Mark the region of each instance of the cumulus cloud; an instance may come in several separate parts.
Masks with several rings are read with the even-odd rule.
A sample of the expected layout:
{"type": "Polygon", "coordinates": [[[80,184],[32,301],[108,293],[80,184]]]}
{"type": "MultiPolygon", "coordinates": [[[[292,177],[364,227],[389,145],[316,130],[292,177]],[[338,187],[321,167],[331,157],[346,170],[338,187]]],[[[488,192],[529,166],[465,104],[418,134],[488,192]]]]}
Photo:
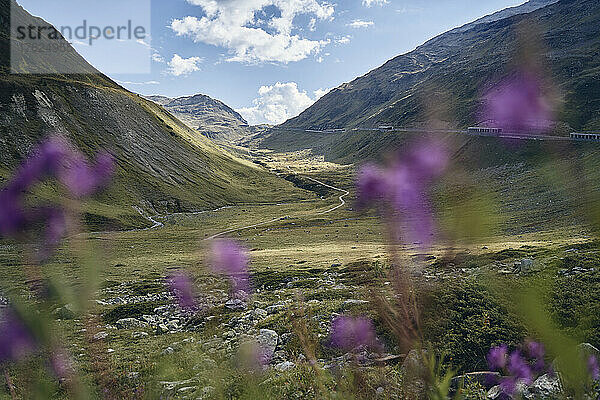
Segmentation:
{"type": "Polygon", "coordinates": [[[204,17],[189,16],[171,21],[171,29],[179,36],[187,36],[198,42],[226,48],[231,54],[229,61],[250,63],[273,62],[288,63],[303,60],[313,53],[317,53],[329,42],[325,40],[314,40],[302,37],[295,31],[294,20],[300,14],[313,16],[308,25],[309,32],[314,29],[317,20],[333,19],[334,6],[328,3],[310,0],[189,0],[187,2],[201,7],[204,13],[204,17]]]}
{"type": "Polygon", "coordinates": [[[280,124],[293,117],[298,115],[330,90],[320,89],[314,92],[314,97],[309,96],[307,92],[298,90],[297,82],[290,82],[284,83],[278,82],[271,86],[263,86],[258,90],[259,97],[253,100],[253,107],[242,108],[237,110],[251,125],[255,125],[264,123],[275,124],[280,124]]]}
{"type": "Polygon", "coordinates": [[[389,1],[387,0],[363,0],[362,3],[363,5],[367,7],[371,7],[373,5],[379,5],[381,6],[389,3],[389,1]]]}
{"type": "Polygon", "coordinates": [[[340,44],[346,44],[350,42],[352,38],[352,36],[342,36],[344,37],[339,37],[335,39],[335,43],[340,44]]]}
{"type": "Polygon", "coordinates": [[[170,74],[176,76],[188,75],[199,70],[200,70],[199,64],[201,64],[203,60],[202,58],[198,57],[183,58],[176,53],[168,64],[169,67],[168,72],[170,74]]]}
{"type": "Polygon", "coordinates": [[[374,25],[374,22],[372,21],[365,21],[360,19],[356,19],[346,25],[348,26],[357,29],[370,27],[370,26],[374,25]]]}

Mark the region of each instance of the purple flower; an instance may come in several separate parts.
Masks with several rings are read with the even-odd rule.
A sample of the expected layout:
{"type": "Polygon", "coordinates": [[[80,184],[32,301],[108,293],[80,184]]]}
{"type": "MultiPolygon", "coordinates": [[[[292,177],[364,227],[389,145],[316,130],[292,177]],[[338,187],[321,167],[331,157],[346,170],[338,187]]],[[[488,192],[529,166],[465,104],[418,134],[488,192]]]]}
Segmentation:
{"type": "Polygon", "coordinates": [[[168,279],[168,285],[171,292],[176,299],[180,307],[184,310],[195,310],[197,307],[197,303],[194,294],[193,285],[191,280],[187,274],[183,272],[178,272],[168,279]]]}
{"type": "Polygon", "coordinates": [[[590,374],[594,380],[599,380],[600,378],[600,368],[597,357],[593,355],[591,355],[588,359],[588,370],[590,374]]]}
{"type": "Polygon", "coordinates": [[[35,351],[37,347],[36,342],[30,330],[16,312],[11,309],[7,309],[2,315],[0,323],[0,362],[13,361],[20,361],[35,351]]]}
{"type": "Polygon", "coordinates": [[[225,275],[231,279],[233,286],[232,288],[233,292],[241,291],[248,292],[249,288],[248,258],[246,250],[235,242],[230,240],[217,240],[212,243],[211,256],[210,264],[213,272],[225,275]]]}
{"type": "Polygon", "coordinates": [[[377,346],[377,341],[375,331],[371,320],[359,317],[357,318],[345,316],[336,317],[332,322],[331,331],[331,344],[335,347],[348,351],[349,351],[361,346],[377,346]]]}
{"type": "Polygon", "coordinates": [[[357,183],[357,195],[359,208],[363,208],[384,196],[386,191],[386,178],[384,172],[379,168],[371,164],[367,164],[362,167],[358,174],[357,183]]]}
{"type": "Polygon", "coordinates": [[[485,95],[485,105],[483,109],[483,117],[494,126],[518,133],[544,133],[553,127],[552,108],[549,101],[544,94],[542,86],[542,81],[536,74],[529,71],[520,71],[514,76],[503,81],[485,95]]]}
{"type": "Polygon", "coordinates": [[[506,377],[501,379],[499,385],[502,390],[503,393],[507,395],[511,396],[516,392],[517,384],[517,380],[515,377],[509,376],[511,377],[506,377]]]}
{"type": "Polygon", "coordinates": [[[417,242],[426,247],[431,243],[435,228],[432,209],[429,200],[428,191],[434,179],[440,176],[446,168],[449,160],[445,146],[439,141],[425,141],[414,146],[385,170],[381,170],[371,165],[364,166],[359,174],[357,184],[359,206],[363,207],[371,203],[382,200],[388,203],[395,214],[389,218],[399,224],[406,241],[417,242]]]}
{"type": "Polygon", "coordinates": [[[515,351],[510,354],[508,362],[507,370],[511,376],[515,378],[518,381],[522,381],[529,386],[533,381],[533,375],[531,369],[529,365],[522,356],[519,351],[515,351]]]}
{"type": "Polygon", "coordinates": [[[106,184],[113,172],[113,164],[112,157],[106,153],[102,153],[98,156],[94,167],[89,166],[84,157],[64,140],[57,137],[51,137],[37,148],[29,159],[25,161],[5,188],[0,194],[0,235],[5,237],[18,235],[25,232],[29,228],[34,228],[39,224],[46,225],[43,249],[41,256],[45,258],[56,247],[67,231],[66,215],[62,210],[55,208],[26,209],[24,199],[25,193],[31,189],[35,184],[49,177],[54,177],[61,181],[74,196],[79,197],[88,196],[106,184]]]}
{"type": "Polygon", "coordinates": [[[107,153],[101,153],[98,157],[94,166],[90,166],[86,160],[81,156],[77,155],[70,161],[69,165],[60,171],[59,178],[61,182],[65,185],[74,196],[79,198],[91,195],[103,186],[108,182],[113,172],[113,158],[107,153]]]}
{"type": "Polygon", "coordinates": [[[25,214],[21,204],[20,197],[9,192],[11,191],[5,190],[0,193],[0,235],[6,237],[15,235],[22,230],[25,224],[26,220],[25,214]]]}
{"type": "Polygon", "coordinates": [[[489,368],[493,371],[498,371],[504,369],[506,365],[507,361],[508,348],[505,344],[491,349],[490,350],[487,356],[487,360],[489,368]]]}

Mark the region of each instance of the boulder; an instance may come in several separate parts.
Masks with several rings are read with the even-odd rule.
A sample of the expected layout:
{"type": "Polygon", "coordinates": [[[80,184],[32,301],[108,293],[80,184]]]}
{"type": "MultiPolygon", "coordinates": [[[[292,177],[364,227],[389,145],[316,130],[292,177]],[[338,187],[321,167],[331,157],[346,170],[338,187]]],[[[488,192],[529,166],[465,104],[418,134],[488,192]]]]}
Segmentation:
{"type": "Polygon", "coordinates": [[[74,310],[74,306],[71,304],[67,304],[54,310],[53,314],[55,318],[65,320],[69,320],[74,319],[76,315],[74,310]]]}
{"type": "Polygon", "coordinates": [[[259,335],[255,338],[261,350],[261,356],[263,364],[268,364],[272,358],[276,348],[279,340],[279,336],[275,331],[267,329],[261,329],[259,335]]]}
{"type": "Polygon", "coordinates": [[[247,308],[247,304],[243,301],[239,299],[230,299],[225,303],[225,307],[231,310],[237,311],[244,310],[247,308]]]}
{"type": "Polygon", "coordinates": [[[561,391],[560,381],[557,375],[555,373],[552,377],[549,373],[541,376],[530,386],[525,389],[523,393],[523,397],[528,400],[554,399],[558,397],[561,391]]]}

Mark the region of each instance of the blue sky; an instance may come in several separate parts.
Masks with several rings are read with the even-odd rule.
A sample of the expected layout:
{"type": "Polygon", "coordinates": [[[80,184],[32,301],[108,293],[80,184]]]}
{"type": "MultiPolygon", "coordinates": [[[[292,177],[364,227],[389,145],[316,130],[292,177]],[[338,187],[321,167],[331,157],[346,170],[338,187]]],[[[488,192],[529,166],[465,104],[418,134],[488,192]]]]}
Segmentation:
{"type": "MultiPolygon", "coordinates": [[[[148,67],[138,69],[144,73],[123,73],[109,66],[103,71],[127,88],[140,94],[159,94],[173,97],[202,93],[221,100],[240,112],[252,123],[278,123],[299,113],[328,90],[365,73],[397,55],[407,52],[438,34],[498,10],[523,3],[523,0],[373,0],[290,0],[136,0],[143,16],[147,7],[151,8],[151,37],[138,44],[137,50],[146,50],[135,57],[145,57],[148,67]]],[[[108,2],[103,2],[103,12],[88,4],[101,3],[89,0],[18,0],[27,10],[56,24],[65,19],[75,20],[86,12],[110,21],[117,17],[108,2]]],[[[86,46],[75,42],[74,47],[96,66],[117,64],[122,60],[104,46],[86,46]]]]}

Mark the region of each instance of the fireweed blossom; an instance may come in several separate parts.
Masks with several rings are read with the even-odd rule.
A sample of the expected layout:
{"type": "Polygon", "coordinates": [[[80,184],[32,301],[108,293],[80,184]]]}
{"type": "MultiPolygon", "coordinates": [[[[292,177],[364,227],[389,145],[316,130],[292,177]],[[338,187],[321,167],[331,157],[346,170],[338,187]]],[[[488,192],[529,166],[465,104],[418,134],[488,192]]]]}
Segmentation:
{"type": "Polygon", "coordinates": [[[399,157],[386,168],[382,169],[370,164],[362,167],[358,174],[357,182],[358,202],[359,208],[364,208],[371,205],[385,203],[391,210],[388,220],[397,222],[403,229],[404,239],[409,242],[416,242],[427,248],[431,244],[435,229],[435,224],[428,194],[431,185],[446,169],[449,161],[447,149],[442,143],[435,141],[426,141],[413,146],[407,153],[399,157]]]}
{"type": "Polygon", "coordinates": [[[34,352],[38,346],[36,341],[33,335],[25,323],[15,311],[9,308],[5,310],[0,318],[0,363],[9,361],[16,362],[22,360],[34,352]]]}
{"type": "Polygon", "coordinates": [[[350,351],[362,346],[376,348],[378,344],[373,324],[371,320],[360,317],[357,318],[345,316],[341,316],[333,319],[331,326],[331,345],[346,351],[350,351]]]}
{"type": "Polygon", "coordinates": [[[91,195],[108,183],[114,169],[112,157],[106,153],[101,153],[93,166],[87,163],[83,155],[76,150],[61,138],[53,137],[40,145],[29,159],[25,161],[4,189],[0,193],[0,235],[4,237],[12,237],[20,235],[33,226],[41,224],[46,226],[43,249],[41,253],[42,257],[46,257],[65,235],[67,230],[67,219],[64,210],[50,207],[40,208],[26,208],[24,204],[25,194],[38,183],[49,178],[55,178],[64,185],[73,196],[79,198],[91,195]]]}
{"type": "Polygon", "coordinates": [[[484,97],[484,103],[481,113],[481,119],[493,126],[509,132],[524,134],[536,134],[547,133],[553,126],[553,109],[550,101],[544,92],[542,79],[535,73],[531,71],[519,71],[513,76],[501,82],[490,90],[484,97]]]}
{"type": "Polygon", "coordinates": [[[170,291],[175,298],[180,308],[187,311],[192,311],[198,308],[194,293],[193,284],[189,276],[183,272],[178,272],[170,277],[167,281],[170,291]]]}
{"type": "Polygon", "coordinates": [[[249,260],[248,259],[247,250],[232,240],[217,240],[212,243],[210,261],[210,265],[214,273],[221,274],[229,277],[232,283],[232,293],[242,291],[249,294],[250,289],[248,267],[249,260]]]}

